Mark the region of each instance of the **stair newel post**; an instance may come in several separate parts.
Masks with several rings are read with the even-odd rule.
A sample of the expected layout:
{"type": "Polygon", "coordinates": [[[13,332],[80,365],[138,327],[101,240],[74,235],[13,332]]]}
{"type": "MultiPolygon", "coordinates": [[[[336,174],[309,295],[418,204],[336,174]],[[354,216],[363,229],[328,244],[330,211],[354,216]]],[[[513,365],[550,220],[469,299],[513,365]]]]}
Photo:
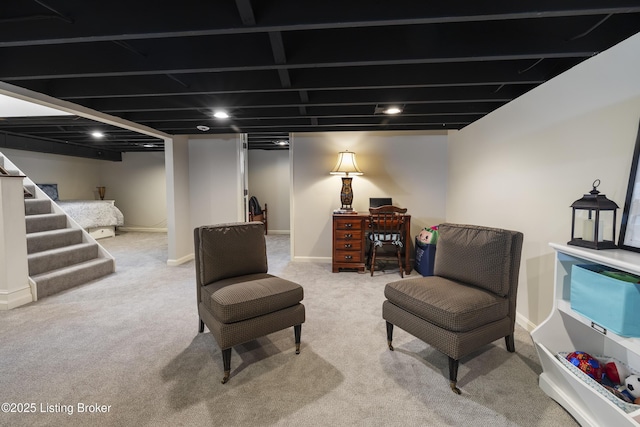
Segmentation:
{"type": "Polygon", "coordinates": [[[24,176],[18,175],[0,175],[0,310],[8,310],[33,301],[33,297],[29,283],[27,253],[24,193],[23,182],[24,176]]]}

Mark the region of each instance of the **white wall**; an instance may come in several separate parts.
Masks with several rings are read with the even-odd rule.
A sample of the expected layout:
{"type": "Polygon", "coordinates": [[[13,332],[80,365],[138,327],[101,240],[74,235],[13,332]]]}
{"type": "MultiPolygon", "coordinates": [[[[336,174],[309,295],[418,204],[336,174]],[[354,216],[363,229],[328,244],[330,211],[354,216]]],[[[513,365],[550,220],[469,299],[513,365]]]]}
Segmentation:
{"type": "Polygon", "coordinates": [[[125,219],[125,228],[133,230],[150,230],[166,231],[167,223],[167,210],[165,160],[163,152],[128,152],[123,154],[123,162],[101,162],[100,168],[101,174],[101,185],[107,186],[105,199],[114,199],[117,207],[123,212],[125,219]]]}
{"type": "Polygon", "coordinates": [[[546,318],[552,308],[553,272],[553,251],[548,247],[549,242],[566,243],[571,237],[571,213],[570,204],[589,191],[594,180],[601,179],[600,191],[623,208],[640,113],[640,34],[594,57],[524,95],[451,136],[449,150],[449,186],[447,194],[447,221],[479,224],[519,230],[525,234],[518,299],[519,322],[532,327],[546,318]]]}
{"type": "Polygon", "coordinates": [[[292,231],[293,259],[330,261],[332,252],[332,210],[340,208],[341,177],[328,174],[337,160],[338,152],[348,150],[355,152],[358,164],[364,175],[354,177],[352,184],[354,196],[353,205],[355,210],[368,213],[369,197],[392,197],[394,205],[407,208],[412,217],[412,236],[417,234],[422,228],[444,221],[447,183],[447,135],[424,132],[333,132],[328,133],[303,133],[293,134],[291,140],[292,196],[292,231]]]}
{"type": "Polygon", "coordinates": [[[268,231],[272,234],[289,234],[290,230],[290,163],[288,150],[248,150],[248,182],[249,196],[255,196],[263,208],[268,204],[268,231]]]}
{"type": "Polygon", "coordinates": [[[191,259],[194,252],[193,235],[190,220],[190,212],[191,204],[189,186],[189,161],[188,138],[185,134],[165,139],[165,161],[166,179],[167,209],[167,221],[168,265],[178,265],[191,259]]]}
{"type": "MultiPolygon", "coordinates": [[[[105,161],[58,155],[54,154],[42,153],[3,148],[2,152],[25,174],[34,182],[40,184],[57,184],[60,200],[99,199],[96,187],[102,185],[102,173],[101,168],[105,161]]],[[[108,192],[106,198],[112,197],[108,192]]]]}
{"type": "Polygon", "coordinates": [[[239,221],[244,221],[244,212],[242,208],[242,181],[240,177],[240,150],[241,144],[239,135],[218,135],[214,137],[190,137],[188,146],[189,152],[189,179],[191,226],[191,230],[198,226],[239,221]]]}

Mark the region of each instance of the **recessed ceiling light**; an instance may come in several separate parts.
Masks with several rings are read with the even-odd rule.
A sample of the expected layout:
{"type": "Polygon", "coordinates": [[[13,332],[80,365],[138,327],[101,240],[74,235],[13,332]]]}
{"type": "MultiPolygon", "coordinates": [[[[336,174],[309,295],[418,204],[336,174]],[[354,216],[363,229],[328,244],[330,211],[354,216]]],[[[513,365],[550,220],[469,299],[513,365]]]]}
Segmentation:
{"type": "Polygon", "coordinates": [[[214,112],[214,117],[221,119],[224,119],[229,118],[229,114],[227,112],[220,110],[214,112]]]}
{"type": "Polygon", "coordinates": [[[205,132],[211,129],[207,126],[203,125],[199,125],[198,124],[197,129],[203,132],[205,132]]]}
{"type": "Polygon", "coordinates": [[[101,138],[105,136],[103,132],[97,131],[95,131],[90,134],[95,138],[101,138]]]}
{"type": "Polygon", "coordinates": [[[396,115],[402,113],[404,109],[404,104],[377,104],[374,110],[374,114],[396,115]]]}
{"type": "Polygon", "coordinates": [[[148,148],[154,148],[157,146],[154,144],[150,143],[147,143],[143,144],[143,147],[148,148]]]}
{"type": "Polygon", "coordinates": [[[395,106],[391,106],[382,111],[386,114],[390,114],[391,115],[398,114],[402,112],[402,109],[399,107],[395,106]]]}
{"type": "Polygon", "coordinates": [[[289,142],[285,140],[276,140],[272,142],[277,145],[284,146],[289,144],[289,142]]]}

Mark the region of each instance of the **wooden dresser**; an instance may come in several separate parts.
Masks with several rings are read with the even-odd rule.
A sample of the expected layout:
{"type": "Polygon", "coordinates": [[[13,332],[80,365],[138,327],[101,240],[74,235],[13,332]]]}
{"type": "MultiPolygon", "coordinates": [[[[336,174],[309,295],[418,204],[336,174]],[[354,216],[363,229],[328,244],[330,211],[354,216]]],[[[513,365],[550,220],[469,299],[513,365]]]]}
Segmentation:
{"type": "MultiPolygon", "coordinates": [[[[366,242],[367,232],[369,228],[368,220],[369,214],[333,214],[333,237],[332,270],[334,273],[338,272],[342,269],[347,270],[365,271],[366,267],[366,242]]],[[[405,240],[407,247],[405,249],[404,266],[405,274],[410,274],[412,268],[410,260],[410,215],[405,215],[405,240]]]]}
{"type": "Polygon", "coordinates": [[[337,214],[333,216],[333,244],[332,271],[337,273],[341,269],[354,269],[361,271],[365,271],[365,246],[364,242],[365,232],[365,217],[360,215],[352,214],[337,214]]]}

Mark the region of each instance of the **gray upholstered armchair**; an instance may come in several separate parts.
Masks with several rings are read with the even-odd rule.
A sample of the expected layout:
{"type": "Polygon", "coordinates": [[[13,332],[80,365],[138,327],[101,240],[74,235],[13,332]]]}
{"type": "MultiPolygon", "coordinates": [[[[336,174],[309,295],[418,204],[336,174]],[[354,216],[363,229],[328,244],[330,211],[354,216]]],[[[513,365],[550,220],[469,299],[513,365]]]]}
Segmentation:
{"type": "Polygon", "coordinates": [[[387,299],[383,304],[383,317],[386,321],[388,345],[392,351],[393,326],[397,326],[424,341],[449,357],[449,375],[451,389],[458,394],[457,375],[459,360],[483,346],[503,337],[508,351],[515,352],[514,333],[517,289],[523,236],[520,232],[477,226],[450,224],[441,224],[437,246],[433,276],[406,279],[387,284],[384,292],[387,299]]]}
{"type": "Polygon", "coordinates": [[[293,326],[296,346],[296,355],[300,350],[301,325],[305,320],[305,309],[301,302],[303,298],[303,289],[299,284],[268,274],[265,234],[265,226],[261,221],[248,223],[232,223],[198,227],[194,231],[197,302],[199,317],[199,332],[203,332],[205,324],[213,335],[222,351],[224,370],[223,384],[228,381],[230,374],[230,364],[232,347],[283,329],[293,326]]]}

